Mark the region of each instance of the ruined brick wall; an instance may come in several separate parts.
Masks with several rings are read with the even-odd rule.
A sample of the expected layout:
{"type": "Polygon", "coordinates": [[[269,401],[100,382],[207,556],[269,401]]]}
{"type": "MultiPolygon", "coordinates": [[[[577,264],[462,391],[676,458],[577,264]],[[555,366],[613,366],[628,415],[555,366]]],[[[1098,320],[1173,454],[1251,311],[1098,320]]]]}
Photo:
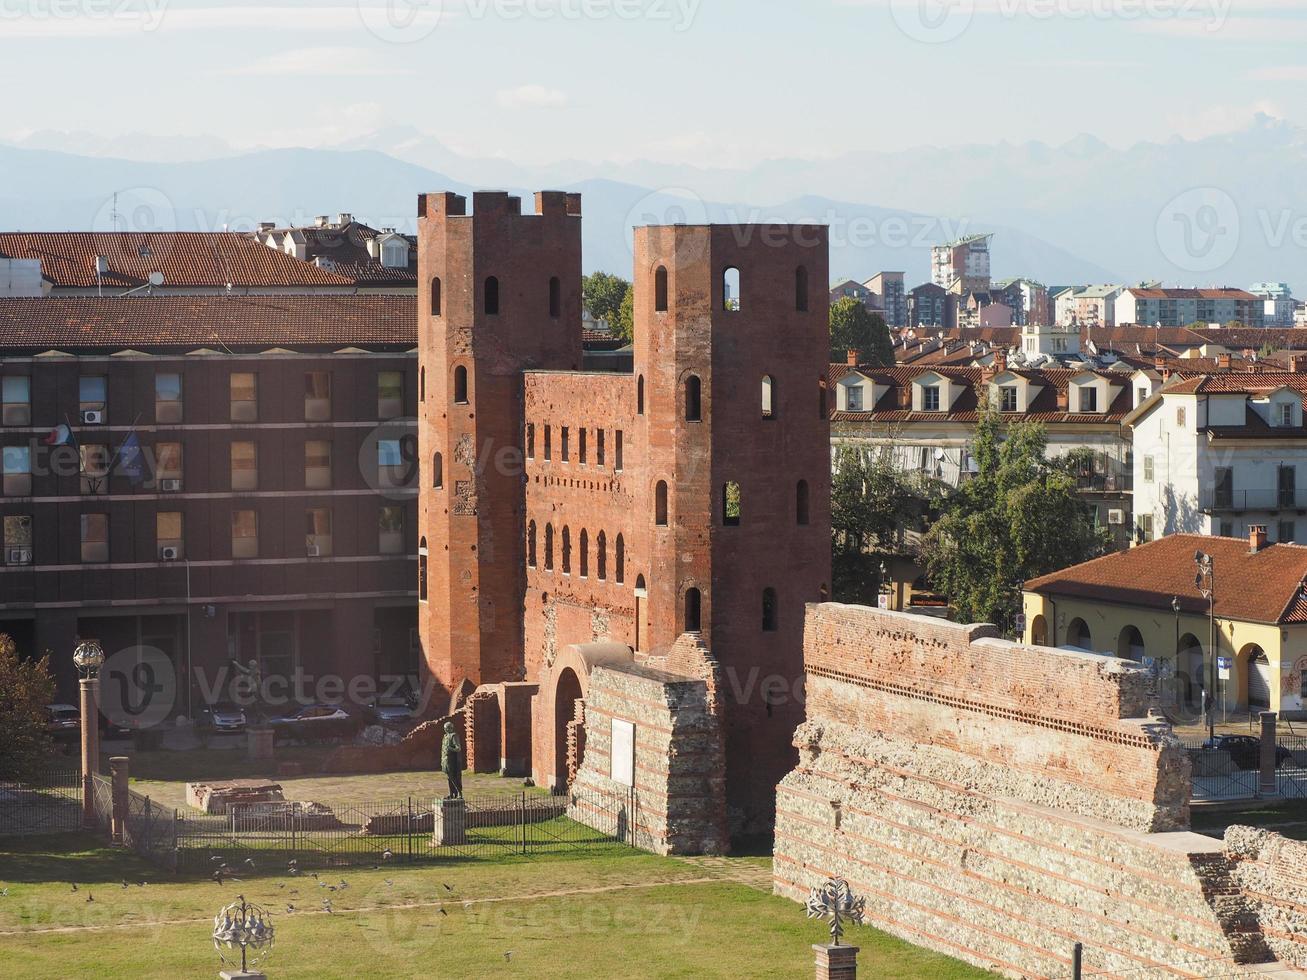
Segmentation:
{"type": "Polygon", "coordinates": [[[805,645],[808,720],[794,734],[800,763],[778,786],[774,877],[776,892],[800,900],[827,875],[843,875],[868,900],[869,922],[914,942],[1013,976],[1068,977],[1072,945],[1084,942],[1086,976],[1107,973],[1137,977],[1245,976],[1245,966],[1274,959],[1220,842],[1187,832],[1188,760],[1167,726],[1143,717],[1145,673],[1121,661],[1013,644],[994,637],[992,629],[858,607],[826,604],[809,607],[805,645]]]}
{"type": "Polygon", "coordinates": [[[1234,866],[1233,877],[1248,900],[1261,932],[1270,948],[1279,960],[1299,968],[1307,968],[1307,843],[1287,839],[1272,832],[1233,825],[1225,834],[1226,852],[1234,866]]]}
{"type": "Polygon", "coordinates": [[[569,810],[574,819],[600,826],[602,820],[586,810],[596,805],[586,800],[613,800],[629,793],[629,788],[611,779],[612,725],[614,717],[635,725],[635,804],[630,825],[637,846],[662,854],[723,853],[729,848],[725,815],[725,777],[720,731],[708,707],[707,686],[703,681],[670,674],[640,664],[596,667],[592,673],[585,707],[586,723],[584,762],[573,784],[575,801],[569,810]]]}
{"type": "Polygon", "coordinates": [[[480,773],[494,773],[500,771],[501,761],[500,735],[501,731],[501,718],[500,701],[502,694],[497,686],[482,686],[463,705],[465,766],[470,771],[480,773]]]}

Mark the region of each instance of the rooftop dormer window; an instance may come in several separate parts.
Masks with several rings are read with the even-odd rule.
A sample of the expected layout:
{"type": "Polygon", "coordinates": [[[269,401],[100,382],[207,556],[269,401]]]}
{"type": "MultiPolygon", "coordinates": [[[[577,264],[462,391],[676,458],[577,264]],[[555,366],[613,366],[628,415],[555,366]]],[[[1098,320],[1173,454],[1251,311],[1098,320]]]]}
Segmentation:
{"type": "Polygon", "coordinates": [[[1086,386],[1081,386],[1078,391],[1078,410],[1082,413],[1093,413],[1098,411],[1098,392],[1096,387],[1086,386]]]}
{"type": "Polygon", "coordinates": [[[940,390],[938,385],[924,385],[922,388],[922,411],[929,412],[936,412],[940,411],[940,390]]]}

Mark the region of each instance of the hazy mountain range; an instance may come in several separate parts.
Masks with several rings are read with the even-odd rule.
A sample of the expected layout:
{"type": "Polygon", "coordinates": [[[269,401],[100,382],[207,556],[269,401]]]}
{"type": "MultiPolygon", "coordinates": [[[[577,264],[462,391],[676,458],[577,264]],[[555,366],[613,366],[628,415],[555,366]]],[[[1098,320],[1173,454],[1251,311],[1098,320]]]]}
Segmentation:
{"type": "Polygon", "coordinates": [[[260,220],[310,220],[314,215],[347,211],[376,225],[412,229],[416,194],[425,190],[499,187],[524,193],[546,187],[580,191],[585,197],[585,266],[630,274],[630,225],[665,221],[816,220],[832,225],[832,274],[863,279],[882,269],[906,271],[910,286],[929,277],[929,245],[968,233],[993,231],[994,276],[1027,275],[1053,285],[1156,279],[1172,284],[1249,286],[1253,281],[1283,280],[1307,290],[1307,130],[1260,116],[1243,131],[1200,140],[1141,143],[1122,151],[1086,135],[1057,147],[1038,142],[919,148],[907,151],[847,154],[819,160],[772,159],[743,172],[641,161],[628,163],[570,160],[536,167],[462,156],[416,128],[392,127],[329,148],[237,150],[217,139],[129,134],[111,138],[49,130],[0,147],[0,228],[35,230],[171,227],[182,229],[248,228],[260,220]]]}

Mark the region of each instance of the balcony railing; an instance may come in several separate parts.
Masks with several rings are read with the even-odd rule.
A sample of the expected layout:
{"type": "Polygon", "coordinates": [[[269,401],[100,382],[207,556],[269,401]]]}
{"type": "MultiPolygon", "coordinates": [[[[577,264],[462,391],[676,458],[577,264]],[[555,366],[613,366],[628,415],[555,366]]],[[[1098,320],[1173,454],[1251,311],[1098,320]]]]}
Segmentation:
{"type": "Polygon", "coordinates": [[[1107,473],[1103,474],[1082,474],[1077,477],[1077,491],[1082,492],[1115,493],[1131,492],[1133,480],[1131,474],[1120,474],[1107,473]]]}
{"type": "Polygon", "coordinates": [[[1223,512],[1307,510],[1307,491],[1274,489],[1228,490],[1219,489],[1204,491],[1200,494],[1200,508],[1206,512],[1223,512]]]}

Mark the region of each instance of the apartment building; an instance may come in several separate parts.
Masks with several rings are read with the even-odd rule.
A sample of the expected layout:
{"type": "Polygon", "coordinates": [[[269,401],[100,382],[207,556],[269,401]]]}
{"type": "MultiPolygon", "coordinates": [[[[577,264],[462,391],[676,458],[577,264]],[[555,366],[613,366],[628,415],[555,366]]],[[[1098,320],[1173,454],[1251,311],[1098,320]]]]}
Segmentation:
{"type": "Polygon", "coordinates": [[[1123,320],[1117,308],[1117,304],[1123,290],[1122,286],[1111,284],[1096,284],[1067,292],[1063,292],[1057,297],[1055,315],[1059,324],[1093,327],[1111,327],[1123,322],[1139,322],[1132,320],[1123,320]]]}
{"type": "Polygon", "coordinates": [[[932,247],[932,282],[948,291],[961,295],[974,292],[989,291],[991,284],[990,243],[993,234],[979,234],[965,237],[953,242],[932,247]]]}
{"type": "Polygon", "coordinates": [[[1285,283],[1276,283],[1257,283],[1250,287],[1249,292],[1263,301],[1263,322],[1265,327],[1282,328],[1294,328],[1295,314],[1298,304],[1293,296],[1291,287],[1285,283]]]}
{"type": "Polygon", "coordinates": [[[1254,328],[1265,327],[1264,316],[1265,299],[1245,290],[1226,288],[1198,289],[1179,289],[1134,287],[1122,290],[1115,300],[1115,322],[1180,327],[1195,323],[1220,325],[1238,323],[1254,328]]]}
{"type": "Polygon", "coordinates": [[[68,658],[79,638],[98,638],[109,654],[143,644],[160,649],[191,682],[179,690],[181,712],[195,711],[202,692],[193,681],[198,669],[210,678],[231,659],[259,662],[264,678],[335,673],[348,677],[416,672],[416,410],[422,387],[416,356],[416,310],[412,296],[270,296],[62,297],[0,300],[0,382],[2,421],[0,630],[12,634],[23,651],[51,650],[62,690],[70,695],[74,685],[68,658]]]}
{"type": "Polygon", "coordinates": [[[1046,426],[1050,457],[1087,448],[1092,458],[1080,475],[1079,488],[1101,524],[1112,529],[1120,547],[1130,543],[1132,462],[1131,447],[1120,426],[1133,404],[1134,372],[1124,366],[1117,370],[1080,367],[1011,368],[1005,350],[993,351],[987,366],[910,365],[886,369],[833,364],[827,381],[834,394],[832,409],[832,452],[844,446],[889,453],[898,469],[955,488],[976,471],[969,451],[979,416],[982,389],[1009,421],[1038,420],[1046,426]]]}
{"type": "MultiPolygon", "coordinates": [[[[1303,425],[1303,397],[1307,392],[1307,371],[1228,372],[1184,378],[1176,375],[1124,419],[1133,437],[1137,538],[1145,541],[1177,532],[1246,538],[1250,526],[1265,526],[1271,542],[1288,543],[1303,540],[1307,533],[1307,431],[1303,425]]],[[[1295,359],[1295,366],[1307,370],[1307,359],[1295,359]]]]}
{"type": "Polygon", "coordinates": [[[894,329],[901,329],[908,324],[908,309],[904,273],[883,271],[865,281],[863,285],[872,293],[884,315],[887,325],[894,329]]]}

